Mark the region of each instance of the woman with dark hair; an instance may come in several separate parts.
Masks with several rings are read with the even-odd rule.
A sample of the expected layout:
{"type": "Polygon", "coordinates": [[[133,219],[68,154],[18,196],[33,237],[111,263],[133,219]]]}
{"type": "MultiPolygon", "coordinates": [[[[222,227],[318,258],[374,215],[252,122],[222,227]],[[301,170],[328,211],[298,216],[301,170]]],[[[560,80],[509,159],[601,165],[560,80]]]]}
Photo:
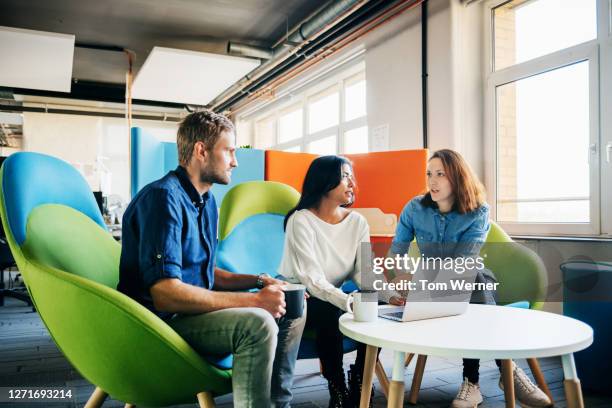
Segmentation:
{"type": "MultiPolygon", "coordinates": [[[[413,198],[404,208],[401,213],[391,251],[394,254],[404,254],[415,237],[422,255],[426,257],[474,257],[478,255],[489,231],[489,207],[485,201],[484,188],[467,163],[459,153],[448,149],[443,149],[435,152],[428,161],[427,170],[427,182],[428,192],[424,195],[413,198]]],[[[451,408],[474,408],[483,401],[479,385],[479,359],[463,359],[463,382],[461,388],[452,403],[451,408]]],[[[545,407],[551,405],[550,399],[529,378],[522,369],[514,365],[514,386],[517,398],[523,407],[545,407]]],[[[471,303],[496,304],[493,291],[474,291],[471,299],[471,303]]],[[[486,283],[496,281],[492,272],[483,268],[477,273],[476,281],[486,283]]],[[[496,359],[498,367],[502,364],[496,359]]]]}
{"type": "MultiPolygon", "coordinates": [[[[369,242],[369,228],[364,216],[347,209],[354,202],[355,186],[351,161],[341,156],[324,156],[316,159],[311,164],[304,179],[301,197],[296,207],[289,212],[285,219],[286,234],[284,252],[279,271],[288,281],[305,285],[310,295],[307,301],[308,310],[306,328],[315,330],[317,351],[321,362],[323,376],[327,379],[330,395],[329,407],[358,407],[365,356],[365,345],[359,345],[355,364],[349,368],[349,389],[347,389],[343,368],[343,336],[339,330],[338,319],[346,310],[347,295],[340,288],[345,280],[351,279],[360,285],[360,258],[361,244],[369,242]]],[[[403,304],[400,296],[389,299],[396,304],[403,304]]]]}

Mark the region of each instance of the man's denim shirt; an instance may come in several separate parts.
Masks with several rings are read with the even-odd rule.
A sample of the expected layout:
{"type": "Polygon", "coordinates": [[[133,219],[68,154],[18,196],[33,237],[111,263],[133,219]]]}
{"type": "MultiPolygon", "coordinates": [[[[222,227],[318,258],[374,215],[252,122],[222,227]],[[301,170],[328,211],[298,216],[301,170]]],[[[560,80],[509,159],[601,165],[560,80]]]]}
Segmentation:
{"type": "Polygon", "coordinates": [[[485,203],[475,210],[465,214],[461,214],[454,210],[443,215],[437,208],[423,206],[421,202],[423,195],[414,198],[406,204],[401,213],[392,246],[392,252],[396,254],[402,254],[406,253],[411,243],[415,237],[421,254],[429,257],[452,257],[477,255],[486,239],[490,227],[489,220],[489,206],[485,203]]]}
{"type": "Polygon", "coordinates": [[[165,278],[177,278],[185,283],[211,290],[214,283],[214,260],[217,241],[216,237],[218,216],[216,203],[213,194],[208,192],[201,196],[190,181],[184,168],[180,166],[162,178],[144,187],[132,200],[123,217],[122,230],[122,249],[120,263],[120,277],[118,289],[139,302],[162,318],[167,318],[172,315],[155,310],[149,288],[159,280],[165,278]]]}

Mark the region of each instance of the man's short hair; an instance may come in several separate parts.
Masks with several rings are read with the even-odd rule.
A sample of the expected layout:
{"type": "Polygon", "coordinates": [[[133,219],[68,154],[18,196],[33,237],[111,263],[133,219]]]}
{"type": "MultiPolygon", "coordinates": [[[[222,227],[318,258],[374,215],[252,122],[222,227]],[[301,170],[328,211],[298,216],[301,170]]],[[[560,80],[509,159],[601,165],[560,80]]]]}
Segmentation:
{"type": "Polygon", "coordinates": [[[194,146],[196,142],[200,141],[204,143],[206,150],[211,150],[218,140],[223,131],[234,132],[235,130],[233,123],[225,116],[209,110],[203,110],[187,115],[181,122],[177,134],[177,146],[179,163],[183,166],[188,165],[192,155],[194,146]]]}

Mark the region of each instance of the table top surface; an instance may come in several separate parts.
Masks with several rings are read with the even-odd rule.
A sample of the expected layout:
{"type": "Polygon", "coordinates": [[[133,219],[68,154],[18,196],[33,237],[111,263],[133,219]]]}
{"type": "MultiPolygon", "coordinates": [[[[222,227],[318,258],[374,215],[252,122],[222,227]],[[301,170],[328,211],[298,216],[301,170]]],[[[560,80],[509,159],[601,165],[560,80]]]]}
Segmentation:
{"type": "Polygon", "coordinates": [[[418,354],[448,357],[478,358],[485,359],[491,358],[508,359],[556,356],[575,352],[586,348],[593,342],[593,329],[581,321],[553,313],[509,307],[470,304],[466,313],[461,315],[410,322],[399,322],[380,318],[373,322],[355,322],[352,315],[347,313],[340,317],[340,329],[343,334],[358,341],[374,346],[418,354]]]}

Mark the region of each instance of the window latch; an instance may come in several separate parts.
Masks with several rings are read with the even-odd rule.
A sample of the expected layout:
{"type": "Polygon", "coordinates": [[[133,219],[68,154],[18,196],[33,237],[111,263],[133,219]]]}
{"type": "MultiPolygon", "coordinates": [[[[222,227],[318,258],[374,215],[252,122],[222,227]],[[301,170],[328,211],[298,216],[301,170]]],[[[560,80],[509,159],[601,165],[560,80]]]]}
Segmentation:
{"type": "Polygon", "coordinates": [[[612,141],[609,141],[606,146],[606,159],[607,163],[610,163],[611,161],[612,143],[612,141]]]}
{"type": "Polygon", "coordinates": [[[591,157],[597,154],[597,143],[594,143],[589,145],[588,154],[588,163],[591,164],[591,157]]]}

